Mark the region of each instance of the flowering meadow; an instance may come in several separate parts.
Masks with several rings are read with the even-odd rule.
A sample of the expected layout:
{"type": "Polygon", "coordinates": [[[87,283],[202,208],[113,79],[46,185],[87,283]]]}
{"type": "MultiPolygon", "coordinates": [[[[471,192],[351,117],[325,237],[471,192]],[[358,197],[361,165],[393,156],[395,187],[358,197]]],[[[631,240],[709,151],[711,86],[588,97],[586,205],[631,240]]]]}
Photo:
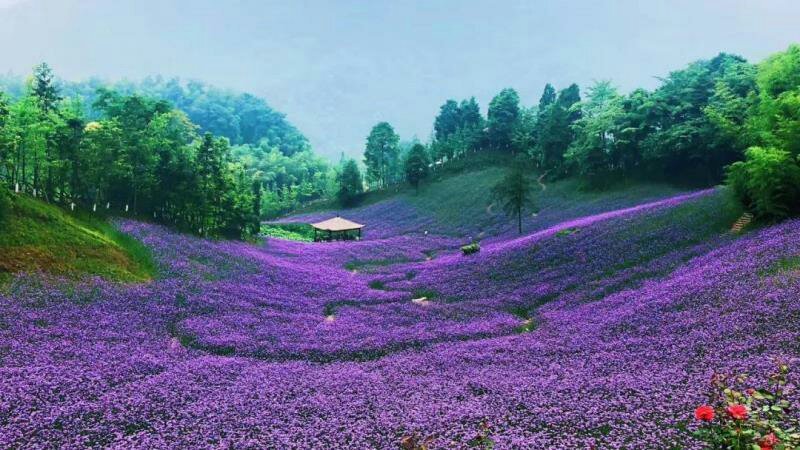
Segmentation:
{"type": "MultiPolygon", "coordinates": [[[[413,206],[395,198],[361,210],[369,222],[363,242],[310,243],[268,239],[261,245],[203,240],[139,222],[123,221],[117,225],[152,249],[161,266],[159,278],[147,284],[116,284],[93,278],[75,283],[38,274],[20,275],[0,296],[0,448],[407,448],[410,442],[425,442],[429,448],[701,449],[695,408],[707,402],[707,384],[714,373],[749,373],[758,381],[774,369],[773,358],[800,368],[800,221],[789,221],[736,236],[726,232],[740,212],[729,204],[725,192],[709,190],[634,203],[611,199],[563,208],[548,206],[528,221],[529,234],[516,238],[497,228],[473,255],[462,256],[463,233],[438,232],[436,219],[416,213],[413,206]]],[[[797,372],[790,372],[783,393],[797,405],[797,372]]],[[[461,222],[464,234],[480,232],[461,222]]]]}

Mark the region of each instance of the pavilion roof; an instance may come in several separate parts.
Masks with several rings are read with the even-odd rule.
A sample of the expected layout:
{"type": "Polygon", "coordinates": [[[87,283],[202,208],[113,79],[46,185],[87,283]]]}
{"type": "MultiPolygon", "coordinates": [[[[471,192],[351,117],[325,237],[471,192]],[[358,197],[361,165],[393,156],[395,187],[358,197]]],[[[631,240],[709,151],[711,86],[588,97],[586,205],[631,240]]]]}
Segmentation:
{"type": "Polygon", "coordinates": [[[364,227],[364,225],[339,217],[335,217],[330,219],[316,223],[312,223],[311,226],[319,230],[326,231],[343,231],[354,230],[359,229],[364,227]]]}

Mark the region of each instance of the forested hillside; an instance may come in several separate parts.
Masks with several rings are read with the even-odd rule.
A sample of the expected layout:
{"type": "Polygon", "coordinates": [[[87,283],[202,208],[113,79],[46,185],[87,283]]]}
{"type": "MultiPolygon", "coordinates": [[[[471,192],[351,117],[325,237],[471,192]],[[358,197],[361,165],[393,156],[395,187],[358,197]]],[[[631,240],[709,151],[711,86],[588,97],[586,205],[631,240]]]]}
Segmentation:
{"type": "Polygon", "coordinates": [[[9,188],[73,208],[99,210],[147,218],[199,234],[241,237],[257,234],[262,216],[278,214],[325,195],[332,177],[330,165],[312,152],[304,136],[261,99],[248,94],[233,93],[197,82],[181,83],[175,79],[150,78],[140,83],[105,84],[97,80],[74,82],[59,81],[47,64],[38,65],[27,82],[9,76],[0,81],[0,177],[9,188]]]}
{"type": "MultiPolygon", "coordinates": [[[[400,145],[400,137],[388,122],[377,123],[367,137],[364,153],[365,181],[371,188],[384,189],[406,182],[416,187],[434,172],[485,166],[495,154],[500,161],[515,155],[521,174],[519,189],[528,191],[532,184],[523,178],[537,174],[547,180],[575,177],[589,190],[605,189],[622,181],[661,181],[688,186],[709,186],[727,181],[741,202],[761,219],[772,220],[800,213],[800,106],[800,46],[794,45],[756,64],[738,56],[722,53],[667,74],[655,90],[636,89],[628,93],[619,92],[612,81],[602,80],[582,90],[576,83],[559,90],[547,83],[539,99],[521,99],[515,89],[505,88],[491,100],[485,117],[475,99],[445,101],[435,119],[431,139],[411,152],[400,145]]],[[[339,198],[350,198],[358,194],[351,183],[340,183],[339,198]]],[[[498,185],[496,191],[501,193],[506,186],[498,185]]]]}
{"type": "MultiPolygon", "coordinates": [[[[309,149],[308,140],[283,115],[270,107],[264,99],[248,94],[217,88],[199,81],[183,82],[176,78],[167,79],[158,76],[147,78],[139,82],[124,81],[108,82],[96,78],[83,81],[57,80],[61,96],[72,99],[80,99],[88,119],[102,118],[103,111],[94,106],[103,89],[110,89],[126,95],[136,94],[166,101],[187,114],[191,121],[199,126],[201,132],[210,132],[217,136],[228,138],[232,145],[247,144],[258,144],[265,139],[288,155],[309,149]]],[[[8,75],[0,78],[0,91],[5,91],[14,98],[21,98],[26,92],[25,78],[8,75]]]]}

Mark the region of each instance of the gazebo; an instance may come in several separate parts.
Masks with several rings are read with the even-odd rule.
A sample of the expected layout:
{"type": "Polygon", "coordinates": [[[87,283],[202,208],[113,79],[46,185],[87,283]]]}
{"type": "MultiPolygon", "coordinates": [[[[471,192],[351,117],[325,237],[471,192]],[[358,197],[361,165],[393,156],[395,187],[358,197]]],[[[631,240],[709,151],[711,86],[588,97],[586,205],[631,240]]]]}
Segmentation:
{"type": "Polygon", "coordinates": [[[357,239],[361,239],[361,229],[365,226],[345,219],[338,216],[321,222],[310,224],[314,229],[314,241],[346,240],[357,239]]]}

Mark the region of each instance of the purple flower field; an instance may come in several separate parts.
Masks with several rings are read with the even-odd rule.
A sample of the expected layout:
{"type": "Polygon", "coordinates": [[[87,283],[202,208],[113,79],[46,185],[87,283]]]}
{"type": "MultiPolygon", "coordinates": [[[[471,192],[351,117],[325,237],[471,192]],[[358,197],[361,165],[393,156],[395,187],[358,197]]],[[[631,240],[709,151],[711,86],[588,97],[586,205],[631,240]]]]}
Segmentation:
{"type": "Polygon", "coordinates": [[[124,221],[118,225],[153,249],[161,266],[160,279],[144,285],[119,285],[95,279],[74,283],[38,275],[20,275],[0,298],[0,448],[399,448],[404,436],[430,438],[432,448],[470,448],[481,444],[475,437],[488,435],[497,448],[656,449],[701,448],[691,437],[693,408],[702,401],[711,372],[744,370],[758,376],[771,370],[770,358],[781,358],[797,369],[800,364],[800,221],[791,221],[738,236],[725,233],[738,213],[725,208],[725,193],[709,190],[634,206],[613,201],[549,212],[530,234],[519,238],[498,232],[477,254],[465,258],[457,249],[465,240],[454,235],[413,233],[431,225],[430,218],[416,220],[411,206],[386,202],[370,210],[370,238],[364,241],[314,244],[270,239],[262,245],[206,241],[138,222],[124,221]],[[379,212],[392,210],[395,221],[384,226],[379,212]]]}

